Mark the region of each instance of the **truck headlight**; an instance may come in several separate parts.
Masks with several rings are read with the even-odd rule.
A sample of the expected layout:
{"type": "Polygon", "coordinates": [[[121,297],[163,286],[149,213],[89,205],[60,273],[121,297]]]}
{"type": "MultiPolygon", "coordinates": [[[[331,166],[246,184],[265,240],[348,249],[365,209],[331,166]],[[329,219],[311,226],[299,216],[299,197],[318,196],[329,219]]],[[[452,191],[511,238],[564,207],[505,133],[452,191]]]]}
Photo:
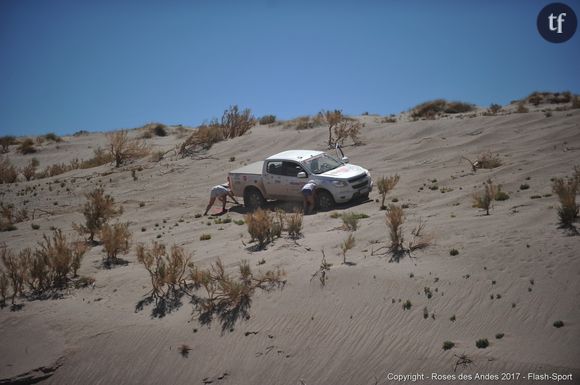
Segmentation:
{"type": "Polygon", "coordinates": [[[335,186],[340,187],[346,187],[347,185],[348,184],[344,181],[334,181],[332,182],[335,186]]]}

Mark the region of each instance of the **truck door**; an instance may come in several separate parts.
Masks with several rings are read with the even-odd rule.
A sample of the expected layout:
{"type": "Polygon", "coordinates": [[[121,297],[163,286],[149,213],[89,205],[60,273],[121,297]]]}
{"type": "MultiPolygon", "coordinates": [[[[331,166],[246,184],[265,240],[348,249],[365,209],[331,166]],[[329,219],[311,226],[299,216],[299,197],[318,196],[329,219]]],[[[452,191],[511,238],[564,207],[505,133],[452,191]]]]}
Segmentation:
{"type": "Polygon", "coordinates": [[[272,198],[277,199],[284,198],[286,194],[286,187],[284,183],[283,178],[285,178],[283,166],[283,161],[267,161],[265,167],[264,184],[267,194],[267,198],[272,198]]]}
{"type": "Polygon", "coordinates": [[[308,178],[298,178],[298,173],[303,172],[309,175],[305,170],[300,164],[293,162],[286,161],[282,163],[285,171],[284,183],[286,186],[286,197],[293,200],[302,199],[301,188],[306,184],[309,179],[308,178]]]}

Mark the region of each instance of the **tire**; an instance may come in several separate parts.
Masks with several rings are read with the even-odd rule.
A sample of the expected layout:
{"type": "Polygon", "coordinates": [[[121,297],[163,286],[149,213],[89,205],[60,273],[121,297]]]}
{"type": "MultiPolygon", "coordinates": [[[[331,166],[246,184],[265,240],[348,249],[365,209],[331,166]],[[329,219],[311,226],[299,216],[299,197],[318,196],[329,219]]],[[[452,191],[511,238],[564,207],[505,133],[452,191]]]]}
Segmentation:
{"type": "Polygon", "coordinates": [[[257,188],[249,187],[244,192],[244,203],[245,207],[251,210],[255,210],[262,207],[265,203],[265,200],[261,192],[257,188]]]}
{"type": "Polygon", "coordinates": [[[316,205],[319,211],[328,211],[333,209],[335,205],[335,202],[332,195],[327,191],[325,190],[318,190],[316,193],[316,205]]]}

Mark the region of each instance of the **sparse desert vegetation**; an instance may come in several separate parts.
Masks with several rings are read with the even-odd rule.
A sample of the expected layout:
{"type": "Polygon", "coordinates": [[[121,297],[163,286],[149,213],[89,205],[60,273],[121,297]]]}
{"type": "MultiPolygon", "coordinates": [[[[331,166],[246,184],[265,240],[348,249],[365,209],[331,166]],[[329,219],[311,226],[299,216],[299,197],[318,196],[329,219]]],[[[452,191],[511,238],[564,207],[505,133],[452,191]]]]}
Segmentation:
{"type": "Polygon", "coordinates": [[[488,179],[483,185],[483,190],[475,193],[472,195],[473,201],[473,207],[485,210],[487,215],[489,215],[489,211],[492,207],[493,201],[496,196],[497,192],[497,187],[493,183],[491,179],[488,179]]]}
{"type": "Polygon", "coordinates": [[[208,124],[202,125],[181,144],[179,152],[183,157],[190,156],[201,150],[206,150],[210,149],[212,145],[218,142],[244,135],[256,124],[256,120],[252,114],[250,109],[245,109],[241,111],[237,105],[234,105],[225,110],[220,120],[214,119],[208,124]]]}
{"type": "Polygon", "coordinates": [[[554,178],[552,186],[553,191],[558,197],[560,205],[557,210],[561,226],[563,227],[570,228],[578,217],[579,211],[579,206],[576,202],[576,196],[578,192],[578,186],[580,182],[580,167],[575,167],[575,173],[573,177],[559,178],[554,178]]]}
{"type": "Polygon", "coordinates": [[[377,187],[381,196],[381,203],[380,210],[386,210],[385,202],[386,196],[398,183],[400,178],[398,174],[393,175],[395,176],[383,177],[379,178],[377,182],[377,187]]]}
{"type": "Polygon", "coordinates": [[[104,189],[100,188],[96,188],[96,189],[86,194],[85,196],[87,200],[83,208],[82,212],[85,218],[85,224],[77,225],[75,223],[74,228],[82,235],[88,235],[88,242],[94,242],[94,238],[101,230],[104,224],[106,224],[108,220],[118,215],[123,211],[119,208],[115,207],[114,197],[104,193],[104,189]]]}
{"type": "Polygon", "coordinates": [[[474,105],[462,102],[450,102],[443,99],[436,99],[436,100],[425,102],[418,105],[411,109],[410,114],[411,118],[416,120],[419,119],[434,119],[438,117],[442,114],[453,114],[470,112],[474,110],[474,105]]]}
{"type": "MultiPolygon", "coordinates": [[[[478,370],[499,371],[510,358],[524,351],[538,365],[558,364],[566,371],[574,371],[572,353],[578,315],[571,306],[579,287],[554,283],[572,282],[579,263],[575,257],[578,191],[572,188],[580,176],[580,166],[570,173],[580,146],[571,131],[579,114],[566,103],[554,103],[551,119],[544,119],[549,96],[537,106],[525,101],[530,114],[515,115],[517,103],[486,112],[486,108],[452,116],[442,111],[435,121],[414,121],[406,111],[381,122],[382,116],[343,117],[344,124],[363,123],[365,146],[353,146],[347,136],[344,151],[353,162],[368,169],[375,183],[368,199],[337,204],[333,211],[302,217],[301,202],[269,199],[263,206],[262,218],[247,218],[251,210],[227,201],[226,212],[202,217],[211,186],[223,183],[228,170],[246,166],[295,143],[296,148],[327,149],[328,125],[322,113],[302,119],[307,130],[295,131],[297,120],[256,125],[242,135],[202,148],[185,159],[179,155],[180,144],[198,129],[164,125],[166,136],[147,126],[126,131],[129,139],[146,140],[159,164],[149,157],[128,160],[117,168],[103,132],[63,135],[60,143],[43,134],[32,138],[37,153],[23,156],[17,149],[23,138],[10,139],[0,162],[0,229],[0,245],[5,245],[6,262],[0,260],[0,320],[6,331],[2,354],[17,342],[30,347],[25,361],[7,354],[16,366],[43,366],[32,361],[35,355],[67,358],[48,382],[69,383],[77,369],[89,373],[86,356],[95,368],[109,367],[131,350],[148,350],[154,358],[167,351],[175,361],[185,363],[179,355],[193,359],[178,372],[195,382],[219,383],[227,370],[229,382],[245,384],[234,354],[245,350],[253,356],[243,364],[257,382],[270,380],[260,367],[284,368],[280,378],[302,378],[307,383],[384,382],[360,362],[347,360],[345,351],[359,358],[375,351],[385,352],[384,359],[397,365],[415,356],[414,347],[424,347],[423,366],[441,371],[470,365],[478,370]],[[317,355],[328,347],[342,364],[340,373],[323,377],[314,370],[302,371],[305,361],[317,367],[326,360],[317,355]],[[482,182],[492,178],[496,194],[490,194],[490,218],[470,206],[472,192],[486,193],[482,182]],[[227,345],[220,359],[196,364],[197,358],[227,345]],[[566,208],[570,232],[557,230],[566,203],[566,208]],[[61,338],[74,342],[74,349],[61,353],[61,338]],[[383,195],[379,179],[397,180],[383,195]],[[487,335],[488,348],[480,351],[474,344],[487,335]],[[289,285],[282,293],[264,292],[283,286],[287,278],[289,285]],[[430,327],[429,334],[415,332],[417,326],[430,327]],[[127,267],[107,269],[116,261],[127,267]],[[47,348],[29,344],[34,338],[47,348]],[[463,153],[475,162],[459,160],[463,153]],[[403,334],[406,344],[397,344],[403,334]],[[395,353],[388,348],[400,345],[395,353]]],[[[108,383],[156,380],[139,361],[130,380],[125,371],[103,371],[98,378],[108,383]]],[[[332,143],[341,142],[340,122],[331,129],[332,143]]],[[[529,370],[529,362],[510,363],[510,370],[529,370]]],[[[174,383],[177,377],[171,374],[163,379],[174,383]]],[[[335,158],[335,149],[326,152],[335,158]]]]}

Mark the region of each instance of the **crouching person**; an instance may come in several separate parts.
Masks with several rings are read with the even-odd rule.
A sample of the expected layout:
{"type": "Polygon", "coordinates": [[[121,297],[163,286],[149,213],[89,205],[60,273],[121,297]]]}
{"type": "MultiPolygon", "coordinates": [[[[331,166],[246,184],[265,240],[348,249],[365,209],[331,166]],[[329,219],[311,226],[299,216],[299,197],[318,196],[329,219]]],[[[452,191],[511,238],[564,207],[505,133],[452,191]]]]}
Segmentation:
{"type": "Polygon", "coordinates": [[[209,203],[206,208],[204,215],[205,216],[214,204],[216,199],[219,199],[222,203],[222,213],[226,213],[226,201],[228,196],[232,198],[235,204],[239,204],[235,198],[232,191],[230,189],[229,184],[223,184],[212,187],[210,193],[210,199],[209,203]]]}

